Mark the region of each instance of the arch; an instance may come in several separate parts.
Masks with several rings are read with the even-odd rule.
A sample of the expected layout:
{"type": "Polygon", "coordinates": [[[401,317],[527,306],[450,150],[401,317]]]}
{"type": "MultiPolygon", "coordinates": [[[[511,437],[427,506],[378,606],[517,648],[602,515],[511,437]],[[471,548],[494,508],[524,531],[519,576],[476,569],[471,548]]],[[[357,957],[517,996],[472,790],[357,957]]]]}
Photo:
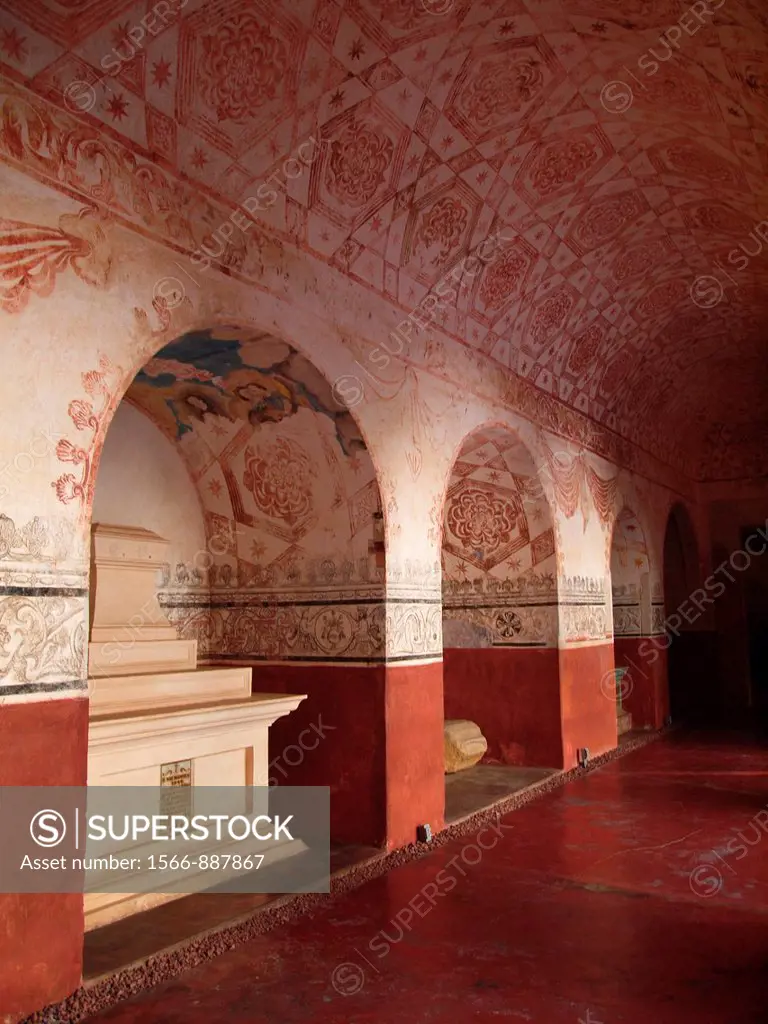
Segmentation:
{"type": "Polygon", "coordinates": [[[650,583],[651,563],[647,535],[636,513],[626,503],[618,513],[613,524],[611,540],[610,572],[612,597],[614,636],[637,635],[649,632],[651,623],[651,590],[650,583]]]}
{"type": "Polygon", "coordinates": [[[700,557],[695,529],[689,511],[683,503],[675,502],[670,509],[667,519],[664,537],[664,570],[663,574],[665,605],[667,614],[680,606],[697,587],[700,580],[700,557]]]}
{"type": "MultiPolygon", "coordinates": [[[[465,447],[471,443],[473,438],[481,436],[499,436],[510,435],[516,440],[520,459],[537,479],[534,489],[535,495],[546,503],[549,516],[554,522],[555,506],[549,497],[543,483],[544,467],[536,468],[536,461],[531,445],[523,439],[517,426],[502,419],[494,418],[483,421],[461,436],[454,446],[447,467],[439,502],[439,508],[444,509],[447,496],[456,465],[465,447]]],[[[444,523],[442,515],[439,520],[439,543],[442,548],[444,523]]]]}
{"type": "Polygon", "coordinates": [[[618,736],[638,728],[659,728],[666,716],[665,678],[659,652],[650,648],[648,639],[653,633],[653,611],[651,577],[653,568],[647,533],[635,511],[625,503],[615,518],[611,536],[610,569],[613,627],[614,660],[616,672],[615,692],[606,684],[605,695],[616,699],[618,736]]]}
{"type": "Polygon", "coordinates": [[[443,499],[440,536],[443,573],[444,609],[461,611],[461,618],[486,630],[492,643],[557,645],[557,619],[544,623],[542,615],[505,616],[505,625],[496,624],[489,615],[477,615],[466,599],[479,594],[506,602],[527,598],[542,600],[541,608],[557,598],[557,567],[554,520],[530,451],[513,428],[497,423],[480,426],[465,437],[452,464],[443,499]]]}
{"type": "Polygon", "coordinates": [[[441,519],[441,561],[443,577],[443,631],[445,719],[468,719],[478,724],[488,743],[485,762],[510,765],[561,766],[562,750],[559,695],[557,561],[554,517],[531,452],[512,425],[493,421],[478,426],[462,439],[452,463],[444,492],[441,519]]]}
{"type": "MultiPolygon", "coordinates": [[[[355,432],[359,435],[362,446],[374,460],[367,436],[357,414],[352,413],[349,405],[339,400],[326,370],[319,367],[312,353],[290,341],[263,329],[254,321],[247,318],[236,325],[228,318],[207,318],[189,323],[183,332],[175,333],[169,330],[157,333],[153,344],[143,347],[140,355],[134,359],[128,370],[109,365],[110,370],[119,374],[117,384],[110,396],[108,407],[100,417],[99,430],[89,453],[93,477],[98,472],[98,463],[106,432],[120,402],[127,397],[139,377],[146,377],[145,368],[153,363],[181,355],[179,362],[184,363],[190,358],[189,347],[206,339],[227,343],[233,347],[239,343],[247,344],[261,340],[273,342],[277,352],[277,359],[265,369],[275,369],[281,362],[300,365],[299,373],[310,376],[312,386],[324,392],[322,403],[326,412],[334,414],[346,423],[353,423],[355,432]]],[[[200,361],[201,374],[188,378],[202,385],[212,382],[213,373],[205,379],[206,364],[217,358],[214,351],[200,361]]],[[[95,370],[86,375],[93,378],[106,376],[105,370],[108,360],[102,360],[101,373],[95,370]]],[[[300,381],[300,389],[307,398],[307,381],[300,381]]],[[[236,358],[232,368],[237,369],[236,358]]]]}
{"type": "MultiPolygon", "coordinates": [[[[298,710],[278,721],[270,731],[270,775],[257,784],[329,785],[333,794],[331,827],[335,841],[377,844],[384,841],[387,825],[380,743],[370,743],[371,732],[383,734],[383,710],[370,704],[371,674],[384,672],[385,648],[383,511],[376,468],[357,418],[339,401],[324,373],[292,344],[264,331],[230,325],[192,330],[164,344],[137,369],[111,413],[91,466],[95,476],[107,433],[131,408],[166,439],[186,465],[199,497],[205,528],[205,549],[191,566],[182,561],[169,567],[158,590],[160,604],[180,637],[197,640],[200,661],[207,666],[249,666],[255,692],[308,694],[298,710]],[[312,743],[300,758],[281,759],[281,752],[312,728],[323,730],[322,742],[312,743]]],[[[134,454],[137,465],[157,454],[144,446],[134,454]]]]}
{"type": "Polygon", "coordinates": [[[700,557],[693,523],[687,508],[679,501],[671,506],[667,520],[664,538],[663,582],[668,649],[668,686],[670,713],[674,722],[694,720],[711,713],[717,687],[713,672],[715,651],[706,642],[706,631],[702,629],[704,613],[701,607],[691,605],[690,597],[700,586],[700,557]]]}
{"type": "MultiPolygon", "coordinates": [[[[146,312],[137,308],[135,312],[142,326],[143,343],[132,347],[130,359],[118,366],[107,356],[99,356],[98,365],[82,375],[87,397],[102,393],[105,399],[102,407],[87,425],[94,432],[90,442],[80,454],[84,455],[83,494],[81,521],[87,534],[90,524],[94,487],[105,436],[118,405],[123,401],[146,365],[186,339],[209,334],[230,340],[255,337],[268,337],[291,350],[292,357],[302,361],[311,374],[314,386],[324,390],[325,407],[353,424],[374,467],[377,484],[382,478],[377,456],[364,422],[364,407],[358,398],[349,402],[341,383],[344,378],[333,375],[344,372],[349,355],[319,323],[318,330],[323,342],[321,353],[285,337],[285,332],[271,331],[255,318],[246,315],[233,322],[232,316],[203,314],[186,309],[189,298],[184,297],[173,318],[184,323],[183,331],[169,326],[171,305],[164,311],[159,309],[163,328],[151,332],[146,322],[146,312]]],[[[78,449],[83,449],[83,436],[79,434],[74,439],[78,449]]],[[[182,282],[177,278],[165,277],[157,284],[174,280],[181,287],[182,282]]],[[[87,424],[75,422],[78,433],[87,424]]],[[[74,419],[71,405],[83,405],[77,401],[70,404],[70,418],[74,419]]],[[[65,454],[61,461],[72,462],[72,458],[65,454]]],[[[388,510],[381,508],[385,519],[388,510]]],[[[72,501],[72,494],[64,500],[72,501]]]]}
{"type": "Polygon", "coordinates": [[[335,400],[331,385],[309,359],[291,345],[267,333],[229,326],[191,331],[164,345],[140,368],[124,391],[124,401],[138,408],[178,447],[198,488],[205,517],[208,544],[213,557],[211,585],[237,585],[238,569],[243,569],[252,585],[317,583],[317,564],[322,562],[326,579],[381,588],[368,555],[374,529],[363,537],[361,518],[382,514],[377,475],[363,435],[350,411],[335,400]],[[349,552],[332,550],[311,531],[332,511],[338,519],[346,519],[355,542],[355,556],[350,563],[349,552]],[[272,542],[263,553],[254,535],[259,523],[266,527],[272,542]],[[270,440],[273,451],[269,457],[252,441],[257,436],[270,440]],[[331,489],[323,508],[317,508],[318,493],[328,484],[331,489]],[[325,463],[322,475],[313,469],[312,457],[325,463]],[[296,562],[302,562],[307,572],[297,575],[296,562]]]}

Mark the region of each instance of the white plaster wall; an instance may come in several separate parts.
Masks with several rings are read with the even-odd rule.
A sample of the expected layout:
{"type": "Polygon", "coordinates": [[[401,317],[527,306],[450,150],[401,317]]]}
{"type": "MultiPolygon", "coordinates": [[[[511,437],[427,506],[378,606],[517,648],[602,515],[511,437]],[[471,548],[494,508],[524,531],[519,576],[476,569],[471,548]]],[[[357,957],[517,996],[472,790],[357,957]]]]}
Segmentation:
{"type": "MultiPolygon", "coordinates": [[[[165,217],[136,212],[136,232],[5,167],[0,169],[0,209],[8,218],[50,236],[52,254],[38,274],[13,280],[1,316],[6,348],[26,354],[4,390],[4,428],[0,441],[3,562],[11,586],[72,586],[74,594],[55,606],[57,619],[39,594],[0,596],[0,612],[24,642],[24,659],[14,644],[0,662],[10,687],[23,684],[13,699],[28,700],[28,665],[36,665],[33,683],[62,685],[56,696],[67,695],[66,683],[86,676],[81,635],[87,620],[87,599],[79,593],[87,586],[90,519],[132,518],[174,539],[173,561],[192,564],[205,539],[193,483],[156,473],[160,490],[148,504],[148,467],[139,486],[122,485],[119,501],[93,497],[105,485],[93,473],[111,415],[138,370],[166,344],[188,331],[229,326],[271,332],[301,349],[354,412],[377,472],[385,517],[387,594],[400,600],[386,628],[389,656],[436,655],[440,649],[440,529],[445,489],[454,457],[468,433],[488,421],[511,427],[530,450],[554,514],[560,577],[607,581],[611,531],[600,523],[589,492],[583,486],[577,510],[566,515],[557,507],[557,490],[547,485],[543,447],[577,456],[588,441],[591,461],[607,480],[614,476],[626,449],[596,425],[549,403],[548,398],[435,327],[414,335],[404,360],[393,357],[382,371],[381,353],[390,332],[403,319],[403,310],[313,257],[267,239],[259,241],[246,269],[261,286],[214,272],[183,275],[177,252],[164,247],[165,217]],[[45,634],[28,630],[28,608],[49,624],[45,634]],[[175,493],[170,512],[160,519],[158,493],[175,493]],[[197,533],[190,548],[187,518],[193,507],[197,533]],[[406,606],[413,596],[433,603],[406,606]]],[[[632,449],[632,473],[691,502],[694,488],[676,470],[632,449]]],[[[561,633],[562,643],[603,640],[607,634],[592,603],[585,612],[578,607],[561,633]]],[[[153,432],[151,443],[126,447],[134,463],[136,446],[154,465],[170,442],[153,432]]],[[[116,434],[107,443],[101,474],[109,474],[116,434]]],[[[209,230],[197,206],[194,231],[209,230]]],[[[118,448],[115,460],[122,474],[129,472],[118,448]]]]}
{"type": "Polygon", "coordinates": [[[145,415],[126,402],[122,402],[118,407],[107,432],[96,481],[92,522],[140,527],[153,531],[171,542],[168,561],[173,565],[179,562],[193,563],[206,548],[204,520],[198,494],[181,457],[173,445],[145,415]]]}

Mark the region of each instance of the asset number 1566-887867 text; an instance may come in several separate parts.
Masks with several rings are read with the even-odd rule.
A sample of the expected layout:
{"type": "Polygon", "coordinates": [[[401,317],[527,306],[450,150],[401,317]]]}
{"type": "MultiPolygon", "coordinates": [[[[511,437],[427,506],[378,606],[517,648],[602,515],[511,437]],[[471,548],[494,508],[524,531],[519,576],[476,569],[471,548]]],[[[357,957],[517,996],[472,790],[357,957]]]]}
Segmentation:
{"type": "Polygon", "coordinates": [[[147,855],[147,870],[179,870],[183,871],[195,868],[199,870],[210,870],[214,871],[230,869],[236,871],[259,870],[264,859],[264,855],[248,855],[200,854],[195,857],[159,854],[161,855],[147,855]]]}

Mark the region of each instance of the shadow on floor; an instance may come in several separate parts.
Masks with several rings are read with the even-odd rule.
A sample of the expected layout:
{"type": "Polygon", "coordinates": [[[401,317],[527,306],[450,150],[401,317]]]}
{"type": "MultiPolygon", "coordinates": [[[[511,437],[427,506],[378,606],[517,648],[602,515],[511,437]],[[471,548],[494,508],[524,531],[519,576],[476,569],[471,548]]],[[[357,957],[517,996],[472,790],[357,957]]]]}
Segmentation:
{"type": "MultiPolygon", "coordinates": [[[[86,933],[84,948],[84,982],[89,984],[98,979],[144,961],[161,952],[166,952],[249,919],[259,911],[281,898],[285,894],[202,893],[189,895],[86,933]]],[[[533,786],[556,773],[554,769],[511,766],[479,765],[446,777],[446,824],[453,823],[492,805],[499,800],[533,786]]],[[[334,849],[331,854],[331,872],[336,875],[371,858],[381,856],[381,851],[372,847],[347,846],[334,849]]]]}
{"type": "Polygon", "coordinates": [[[480,764],[445,777],[445,822],[450,824],[490,806],[499,800],[535,785],[557,773],[556,769],[500,765],[480,764]]]}
{"type": "MultiPolygon", "coordinates": [[[[199,893],[185,896],[162,905],[90,931],[85,934],[83,979],[86,984],[144,961],[157,954],[185,946],[191,941],[214,933],[247,920],[260,910],[281,898],[283,894],[223,893],[199,893]]],[[[331,874],[335,875],[382,854],[377,848],[362,846],[343,846],[331,850],[331,874]]]]}

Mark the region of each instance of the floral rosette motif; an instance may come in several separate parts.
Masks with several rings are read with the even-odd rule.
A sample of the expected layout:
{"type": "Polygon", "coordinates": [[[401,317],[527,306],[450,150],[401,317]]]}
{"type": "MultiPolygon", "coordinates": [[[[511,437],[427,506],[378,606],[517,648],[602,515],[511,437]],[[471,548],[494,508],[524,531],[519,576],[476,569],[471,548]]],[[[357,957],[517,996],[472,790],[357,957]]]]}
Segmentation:
{"type": "Polygon", "coordinates": [[[220,121],[245,122],[252,118],[254,110],[277,98],[287,68],[288,54],[284,42],[273,34],[269,26],[263,25],[250,14],[244,14],[220,25],[216,33],[202,38],[203,58],[200,69],[201,84],[206,101],[215,112],[220,121]]]}
{"type": "Polygon", "coordinates": [[[508,542],[517,525],[517,510],[509,503],[480,490],[466,490],[454,499],[448,511],[447,520],[449,529],[465,548],[472,551],[481,550],[487,553],[493,552],[504,543],[508,542]]]}
{"type": "Polygon", "coordinates": [[[385,180],[385,175],[393,157],[394,145],[388,136],[370,126],[355,122],[346,127],[343,131],[330,145],[330,156],[326,173],[326,186],[331,195],[348,206],[358,208],[368,203],[385,180]]]}

